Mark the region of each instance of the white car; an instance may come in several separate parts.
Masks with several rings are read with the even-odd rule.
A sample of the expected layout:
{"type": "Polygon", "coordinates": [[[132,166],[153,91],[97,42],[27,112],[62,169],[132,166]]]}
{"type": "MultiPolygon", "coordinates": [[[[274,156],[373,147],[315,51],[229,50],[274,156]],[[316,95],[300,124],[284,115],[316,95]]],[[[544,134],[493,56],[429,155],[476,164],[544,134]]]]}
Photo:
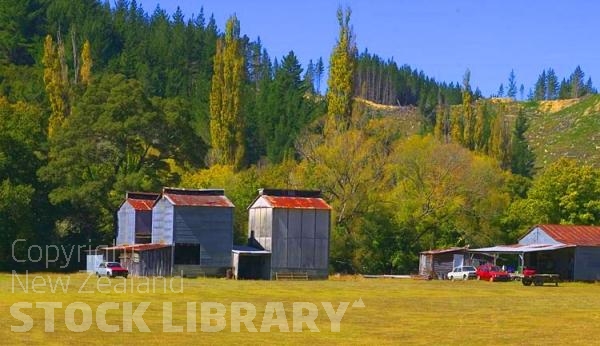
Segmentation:
{"type": "Polygon", "coordinates": [[[99,277],[103,276],[112,277],[121,276],[127,278],[128,274],[128,270],[122,267],[120,263],[116,262],[102,262],[96,270],[96,275],[99,277]]]}
{"type": "Polygon", "coordinates": [[[476,268],[472,266],[462,266],[454,268],[451,272],[450,271],[447,275],[448,279],[451,280],[465,280],[472,279],[477,277],[476,268]]]}

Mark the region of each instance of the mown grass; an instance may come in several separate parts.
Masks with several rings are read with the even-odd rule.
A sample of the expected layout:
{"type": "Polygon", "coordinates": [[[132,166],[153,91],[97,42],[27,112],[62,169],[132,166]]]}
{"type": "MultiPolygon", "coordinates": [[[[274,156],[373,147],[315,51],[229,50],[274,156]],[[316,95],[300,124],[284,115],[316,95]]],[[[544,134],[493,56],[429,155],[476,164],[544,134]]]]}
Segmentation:
{"type": "MultiPolygon", "coordinates": [[[[95,345],[126,344],[266,344],[465,344],[593,344],[598,342],[596,334],[600,323],[600,284],[564,283],[559,286],[525,287],[518,282],[500,283],[478,282],[421,281],[406,279],[372,279],[350,278],[303,282],[233,281],[221,279],[183,279],[183,293],[163,292],[161,285],[155,293],[118,293],[125,281],[114,278],[104,293],[97,290],[97,279],[92,277],[84,286],[86,276],[82,274],[70,275],[68,292],[44,293],[33,293],[31,285],[33,277],[29,277],[29,292],[25,292],[18,281],[13,293],[13,281],[10,275],[0,275],[0,338],[3,344],[68,344],[91,344],[95,345]],[[312,302],[320,308],[316,324],[320,332],[311,332],[305,325],[302,333],[280,332],[276,326],[268,333],[250,333],[243,324],[239,333],[231,332],[230,302],[249,302],[257,307],[257,314],[253,322],[259,331],[267,302],[283,302],[290,330],[292,330],[292,302],[312,302]],[[90,305],[93,312],[103,302],[116,302],[121,304],[120,310],[108,310],[106,317],[107,323],[122,326],[122,302],[133,302],[134,309],[141,302],[151,302],[143,317],[151,332],[142,334],[134,324],[132,333],[107,333],[97,329],[95,317],[90,329],[82,333],[71,332],[66,328],[64,311],[67,305],[74,302],[83,302],[90,305]],[[197,333],[163,333],[163,315],[162,302],[173,302],[173,325],[186,325],[186,302],[198,302],[197,317],[197,333]],[[200,302],[219,302],[227,307],[227,326],[223,331],[215,333],[201,332],[200,302]],[[337,333],[330,330],[330,322],[320,302],[331,302],[336,309],[340,302],[353,302],[360,298],[364,301],[365,308],[349,307],[340,323],[341,331],[337,333]],[[34,303],[34,308],[21,310],[34,319],[33,329],[24,333],[12,333],[10,326],[18,326],[23,324],[9,313],[11,305],[18,302],[34,303]],[[62,309],[56,309],[54,333],[44,333],[44,309],[35,309],[35,302],[62,302],[62,309]],[[93,293],[78,293],[82,286],[93,293]]],[[[38,274],[54,280],[58,278],[66,279],[67,275],[49,274],[38,274]]],[[[50,290],[37,278],[38,290],[50,290]]],[[[83,320],[80,312],[74,316],[77,324],[83,320]]],[[[127,281],[131,288],[136,286],[135,278],[127,281]]]]}

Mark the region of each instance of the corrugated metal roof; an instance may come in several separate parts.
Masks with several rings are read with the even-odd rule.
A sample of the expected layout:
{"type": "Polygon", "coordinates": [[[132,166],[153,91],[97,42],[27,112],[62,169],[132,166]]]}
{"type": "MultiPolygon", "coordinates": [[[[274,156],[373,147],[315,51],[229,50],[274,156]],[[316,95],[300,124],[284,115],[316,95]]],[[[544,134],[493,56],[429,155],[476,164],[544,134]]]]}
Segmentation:
{"type": "Polygon", "coordinates": [[[583,246],[600,246],[600,226],[565,225],[545,224],[541,225],[538,225],[532,228],[532,230],[538,227],[555,240],[561,243],[565,244],[583,246]]]}
{"type": "Polygon", "coordinates": [[[512,244],[508,245],[501,245],[490,247],[474,249],[467,250],[470,252],[485,253],[495,253],[516,254],[533,252],[546,251],[550,251],[559,249],[567,247],[571,247],[571,245],[557,244],[531,244],[527,245],[519,244],[512,244]]]}
{"type": "Polygon", "coordinates": [[[127,201],[135,210],[140,211],[148,211],[152,210],[153,205],[155,201],[154,199],[150,200],[132,199],[127,199],[127,201]]]}
{"type": "Polygon", "coordinates": [[[420,252],[420,254],[437,254],[462,251],[469,249],[466,247],[451,247],[453,248],[443,249],[438,249],[420,252]]]}
{"type": "Polygon", "coordinates": [[[226,207],[231,208],[235,207],[231,201],[225,196],[223,190],[199,190],[187,189],[163,188],[163,194],[173,205],[180,206],[192,206],[215,207],[226,207]]]}
{"type": "Polygon", "coordinates": [[[98,250],[111,251],[143,251],[163,248],[172,246],[171,245],[154,243],[153,243],[149,243],[151,244],[143,244],[123,245],[103,248],[98,250]]]}
{"type": "Polygon", "coordinates": [[[262,196],[273,208],[296,209],[312,209],[329,210],[332,208],[321,198],[294,197],[268,196],[264,195],[262,196]]]}
{"type": "Polygon", "coordinates": [[[228,198],[224,196],[198,196],[188,195],[168,194],[164,194],[171,202],[173,205],[180,206],[194,206],[217,207],[228,207],[233,208],[234,206],[228,198]]]}
{"type": "Polygon", "coordinates": [[[126,199],[125,201],[129,203],[135,210],[140,211],[148,211],[152,210],[153,205],[160,195],[158,193],[136,192],[126,192],[126,199]]]}

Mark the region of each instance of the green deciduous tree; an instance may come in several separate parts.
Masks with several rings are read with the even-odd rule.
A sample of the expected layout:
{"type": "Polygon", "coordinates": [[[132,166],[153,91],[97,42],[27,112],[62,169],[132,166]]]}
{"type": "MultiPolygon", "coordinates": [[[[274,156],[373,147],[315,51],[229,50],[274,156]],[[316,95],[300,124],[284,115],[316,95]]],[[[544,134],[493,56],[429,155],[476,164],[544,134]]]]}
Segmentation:
{"type": "Polygon", "coordinates": [[[120,75],[106,75],[89,86],[73,107],[73,114],[66,120],[62,130],[51,139],[48,165],[39,170],[41,180],[51,184],[53,188],[49,196],[52,203],[67,207],[71,211],[62,221],[69,233],[78,234],[79,240],[88,239],[110,241],[113,231],[115,212],[126,190],[157,191],[159,187],[177,182],[177,175],[171,173],[169,164],[180,165],[193,161],[184,159],[192,152],[189,143],[193,143],[193,149],[199,150],[198,156],[203,156],[203,147],[199,139],[194,137],[190,122],[191,115],[185,112],[185,108],[170,100],[150,99],[139,82],[120,75]]]}
{"type": "Polygon", "coordinates": [[[526,199],[518,200],[511,205],[508,215],[519,221],[521,225],[530,225],[542,223],[571,224],[597,224],[600,219],[600,171],[589,165],[583,165],[573,160],[563,158],[551,164],[535,179],[526,199]]]}

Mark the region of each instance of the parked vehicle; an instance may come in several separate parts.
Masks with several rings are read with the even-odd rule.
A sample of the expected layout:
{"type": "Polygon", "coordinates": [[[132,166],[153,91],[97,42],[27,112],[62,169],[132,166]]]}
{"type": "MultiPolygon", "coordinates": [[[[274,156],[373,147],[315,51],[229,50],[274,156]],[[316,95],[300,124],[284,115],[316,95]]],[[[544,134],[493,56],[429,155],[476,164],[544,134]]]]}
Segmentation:
{"type": "Polygon", "coordinates": [[[478,267],[476,274],[478,280],[488,280],[492,282],[497,281],[510,281],[510,274],[498,266],[493,265],[489,264],[485,264],[478,267]]]}
{"type": "Polygon", "coordinates": [[[103,276],[112,277],[121,276],[127,278],[128,274],[128,270],[122,267],[120,263],[116,262],[102,262],[96,270],[96,275],[99,277],[103,276]]]}
{"type": "Polygon", "coordinates": [[[476,273],[476,269],[472,266],[462,266],[454,268],[451,272],[450,271],[447,275],[448,279],[451,280],[465,280],[472,279],[476,278],[477,274],[476,273]]]}

